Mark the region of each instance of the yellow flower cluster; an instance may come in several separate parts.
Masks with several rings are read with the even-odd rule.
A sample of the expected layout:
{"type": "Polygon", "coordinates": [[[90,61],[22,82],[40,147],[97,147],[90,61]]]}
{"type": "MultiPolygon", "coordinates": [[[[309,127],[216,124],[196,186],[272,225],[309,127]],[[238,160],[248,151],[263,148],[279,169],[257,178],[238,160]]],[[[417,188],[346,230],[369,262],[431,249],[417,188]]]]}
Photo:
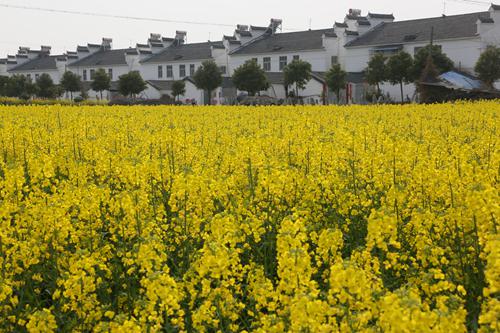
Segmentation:
{"type": "Polygon", "coordinates": [[[500,102],[479,102],[434,105],[325,107],[198,107],[0,106],[0,332],[414,332],[500,332],[500,260],[499,215],[500,147],[499,134],[500,102]]]}

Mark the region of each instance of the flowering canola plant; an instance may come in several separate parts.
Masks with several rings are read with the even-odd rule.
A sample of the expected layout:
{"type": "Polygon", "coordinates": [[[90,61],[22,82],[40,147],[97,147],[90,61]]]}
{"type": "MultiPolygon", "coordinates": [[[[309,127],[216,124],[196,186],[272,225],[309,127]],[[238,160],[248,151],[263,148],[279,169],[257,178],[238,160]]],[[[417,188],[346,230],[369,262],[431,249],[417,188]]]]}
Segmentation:
{"type": "Polygon", "coordinates": [[[500,317],[500,238],[498,233],[500,164],[499,135],[500,105],[497,101],[435,105],[324,107],[200,107],[0,106],[0,332],[499,332],[500,317]]]}

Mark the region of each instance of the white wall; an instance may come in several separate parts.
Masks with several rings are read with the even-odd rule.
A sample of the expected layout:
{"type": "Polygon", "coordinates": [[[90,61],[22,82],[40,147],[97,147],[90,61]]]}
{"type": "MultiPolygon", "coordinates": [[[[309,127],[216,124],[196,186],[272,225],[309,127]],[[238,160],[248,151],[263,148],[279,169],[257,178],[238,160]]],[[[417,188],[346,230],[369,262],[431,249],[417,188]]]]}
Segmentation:
{"type": "Polygon", "coordinates": [[[86,70],[87,72],[87,78],[86,82],[91,82],[90,72],[92,69],[96,71],[103,68],[106,73],[108,73],[109,68],[113,69],[113,74],[112,81],[118,81],[119,76],[126,74],[130,72],[129,66],[125,65],[111,65],[107,66],[86,66],[82,67],[76,66],[67,66],[67,70],[72,72],[81,77],[82,81],[84,81],[83,76],[83,71],[86,70]]]}
{"type": "Polygon", "coordinates": [[[275,53],[243,55],[231,55],[230,62],[231,76],[235,69],[242,65],[247,61],[256,58],[260,66],[263,67],[263,57],[271,57],[271,68],[270,72],[279,72],[279,60],[280,56],[287,56],[287,62],[289,63],[293,61],[293,56],[298,55],[300,59],[310,63],[313,71],[318,71],[323,72],[331,68],[329,66],[331,59],[325,50],[319,50],[315,51],[301,51],[285,53],[275,53]]]}
{"type": "Polygon", "coordinates": [[[142,76],[144,80],[181,80],[190,75],[190,65],[193,64],[195,65],[195,71],[199,68],[204,60],[196,60],[192,61],[167,62],[159,63],[146,63],[142,64],[140,71],[142,76]],[[179,77],[179,71],[180,65],[186,65],[186,77],[179,77]],[[173,77],[167,77],[167,65],[171,65],[173,70],[173,77]],[[158,69],[159,65],[163,67],[163,77],[159,78],[158,75],[158,69]]]}
{"type": "Polygon", "coordinates": [[[44,70],[40,71],[10,71],[10,75],[22,75],[26,76],[30,75],[33,83],[34,82],[36,81],[36,75],[47,74],[51,77],[54,83],[54,84],[58,84],[60,80],[61,76],[61,75],[58,70],[44,70]]]}

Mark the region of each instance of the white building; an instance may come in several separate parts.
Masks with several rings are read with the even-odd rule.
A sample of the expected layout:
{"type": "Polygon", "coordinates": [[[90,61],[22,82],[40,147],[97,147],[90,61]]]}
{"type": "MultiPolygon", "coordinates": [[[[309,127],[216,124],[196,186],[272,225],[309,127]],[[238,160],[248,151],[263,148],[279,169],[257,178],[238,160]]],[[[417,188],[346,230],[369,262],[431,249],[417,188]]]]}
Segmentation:
{"type": "MultiPolygon", "coordinates": [[[[149,99],[158,99],[165,95],[172,95],[172,83],[182,79],[186,84],[186,94],[180,100],[187,103],[205,104],[210,97],[213,103],[233,103],[238,94],[230,78],[234,70],[249,60],[254,59],[265,69],[271,87],[262,94],[278,98],[286,98],[283,71],[284,67],[296,58],[311,63],[313,74],[312,79],[300,94],[308,103],[321,103],[324,97],[333,102],[333,95],[326,87],[324,76],[333,64],[339,64],[348,74],[348,85],[341,95],[344,102],[363,103],[368,86],[364,81],[364,72],[372,54],[383,53],[389,56],[403,50],[413,55],[433,40],[453,61],[457,69],[471,73],[479,57],[488,45],[500,45],[500,5],[491,5],[490,11],[405,21],[395,21],[394,15],[370,13],[363,17],[360,10],[351,10],[342,22],[336,22],[329,28],[285,33],[280,32],[282,20],[272,19],[267,27],[238,25],[232,35],[223,37],[221,41],[211,41],[200,43],[186,43],[186,32],[178,31],[173,39],[152,33],[146,44],[138,44],[133,48],[113,50],[111,39],[104,38],[101,44],[89,44],[77,47],[77,51],[55,56],[50,55],[50,47],[43,47],[37,51],[21,47],[17,54],[0,60],[0,75],[23,74],[35,80],[41,73],[48,73],[57,84],[65,71],[71,71],[80,76],[91,98],[97,98],[98,94],[90,90],[90,84],[96,71],[103,68],[113,81],[109,92],[105,92],[104,97],[111,99],[118,95],[117,90],[119,76],[138,70],[149,85],[141,97],[149,99]],[[222,71],[224,78],[222,86],[210,96],[195,87],[192,77],[196,70],[207,60],[214,61],[222,71]]],[[[381,88],[396,100],[400,98],[399,87],[384,83],[381,88]]],[[[415,90],[413,85],[404,86],[404,94],[413,97],[415,90]]]]}
{"type": "MultiPolygon", "coordinates": [[[[390,22],[385,22],[377,25],[359,37],[345,44],[345,56],[341,60],[347,72],[360,72],[366,68],[371,56],[376,53],[382,53],[389,56],[402,50],[413,56],[422,48],[430,43],[433,35],[433,43],[440,46],[442,51],[454,62],[456,69],[474,74],[474,67],[480,56],[488,45],[500,45],[500,6],[492,5],[488,11],[466,14],[414,20],[390,22]]],[[[381,89],[396,100],[400,99],[399,87],[384,84],[381,89]]],[[[404,87],[404,95],[411,98],[415,92],[415,88],[412,84],[404,87]]]]}

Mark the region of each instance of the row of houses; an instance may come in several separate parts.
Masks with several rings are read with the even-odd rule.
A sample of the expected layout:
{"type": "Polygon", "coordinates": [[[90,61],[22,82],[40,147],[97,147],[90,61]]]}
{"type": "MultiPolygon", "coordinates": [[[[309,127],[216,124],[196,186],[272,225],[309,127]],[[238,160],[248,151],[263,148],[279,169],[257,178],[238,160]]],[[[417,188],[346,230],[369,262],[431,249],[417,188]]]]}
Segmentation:
{"type": "MultiPolygon", "coordinates": [[[[261,93],[277,98],[285,98],[283,68],[294,59],[301,59],[310,63],[313,71],[313,77],[301,94],[308,103],[321,103],[322,95],[328,92],[324,79],[324,73],[334,64],[340,64],[348,74],[348,85],[344,98],[347,102],[362,103],[368,87],[364,80],[363,73],[371,56],[376,53],[391,55],[403,50],[413,55],[429,43],[431,38],[454,62],[456,67],[462,71],[471,73],[481,53],[490,45],[500,45],[500,5],[491,5],[488,11],[449,16],[402,21],[396,21],[392,14],[367,13],[364,17],[359,10],[351,10],[342,21],[324,29],[281,33],[282,20],[272,19],[268,26],[238,25],[232,34],[223,36],[222,40],[197,43],[186,43],[186,32],[179,31],[171,38],[152,33],[146,42],[126,49],[113,49],[111,39],[103,38],[101,43],[84,45],[60,55],[51,55],[51,48],[43,45],[39,51],[21,46],[16,54],[0,60],[0,75],[11,75],[20,74],[35,79],[43,73],[49,74],[57,84],[65,71],[72,71],[80,76],[91,98],[97,98],[97,93],[90,90],[90,84],[96,71],[103,68],[112,79],[112,88],[105,94],[109,100],[117,96],[117,81],[120,75],[133,71],[139,71],[149,86],[141,96],[146,99],[157,99],[171,92],[172,83],[178,80],[186,81],[186,93],[182,98],[185,102],[204,103],[210,98],[217,104],[232,103],[239,95],[230,78],[235,69],[250,59],[256,59],[266,72],[271,86],[267,91],[261,93]],[[222,86],[210,97],[195,87],[192,77],[197,68],[206,60],[212,60],[219,66],[224,77],[222,86]]],[[[392,96],[399,96],[399,88],[384,83],[382,90],[392,96]]],[[[404,87],[405,94],[411,98],[416,90],[411,84],[404,87]]]]}

